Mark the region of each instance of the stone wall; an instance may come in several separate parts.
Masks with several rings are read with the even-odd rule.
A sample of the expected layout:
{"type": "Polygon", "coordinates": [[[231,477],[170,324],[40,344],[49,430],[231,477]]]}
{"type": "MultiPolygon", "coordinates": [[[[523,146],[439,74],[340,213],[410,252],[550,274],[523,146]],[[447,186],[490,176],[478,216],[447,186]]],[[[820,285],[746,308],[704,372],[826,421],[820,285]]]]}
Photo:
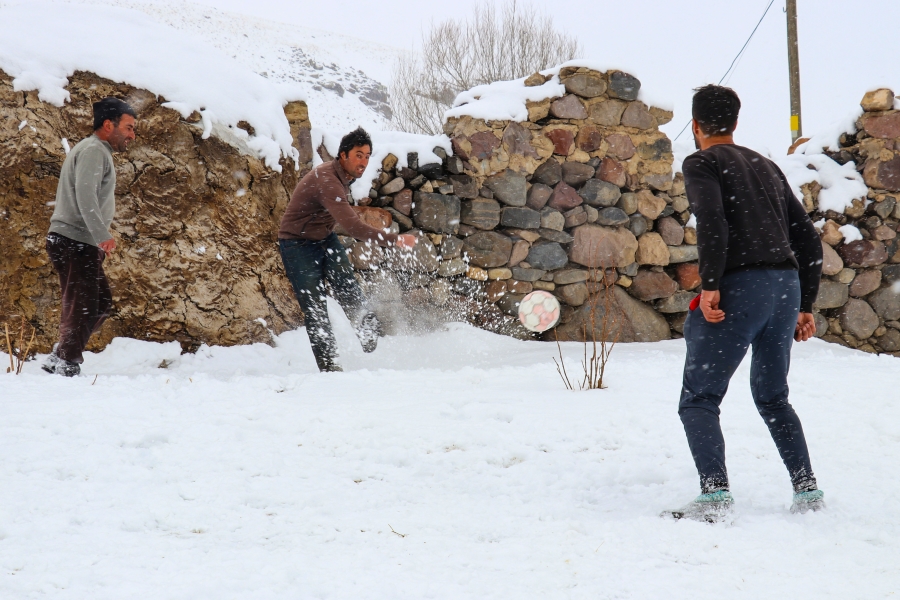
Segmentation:
{"type": "MultiPolygon", "coordinates": [[[[581,340],[590,326],[592,301],[599,317],[606,308],[599,292],[611,284],[610,306],[617,316],[614,330],[622,341],[655,341],[680,336],[688,304],[699,288],[696,240],[680,173],[673,176],[671,142],[657,128],[673,115],[638,100],[639,81],[627,73],[571,67],[558,73],[566,94],[527,104],[528,121],[486,120],[461,115],[445,123],[454,153],[433,149],[441,161],[421,165],[416,154],[386,157],[367,197],[358,200],[360,215],[372,224],[418,235],[420,242],[410,254],[341,237],[361,281],[389,333],[416,331],[456,319],[508,335],[533,338],[514,318],[519,300],[533,289],[556,294],[563,307],[561,324],[544,339],[581,340]]],[[[156,341],[179,340],[187,350],[204,343],[226,345],[262,341],[303,321],[277,255],[276,232],[291,190],[312,162],[310,124],[305,104],[295,101],[284,108],[301,156],[301,170],[282,160],[282,173],[270,170],[222,126],[205,140],[195,114],[185,119],[152,93],[77,72],[70,80],[71,102],[60,108],[40,102],[34,93],[14,92],[9,77],[0,72],[0,320],[23,314],[38,330],[38,351],[46,351],[56,336],[59,302],[57,282],[43,246],[65,149],[90,133],[90,102],[108,95],[126,98],[139,110],[138,139],[125,154],[117,154],[117,215],[112,229],[120,248],[105,264],[114,287],[115,313],[90,348],[101,348],[116,335],[156,341]]],[[[900,352],[900,111],[893,110],[893,92],[884,89],[867,95],[856,134],[842,136],[840,151],[828,153],[837,163],[855,162],[869,187],[868,198],[858,200],[841,213],[818,210],[818,183],[803,185],[803,201],[814,220],[821,222],[826,268],[816,306],[817,334],[825,340],[872,352],[900,352]],[[846,242],[839,226],[856,226],[864,239],[846,242]]],[[[525,85],[542,86],[547,77],[536,73],[525,85]]]]}
{"type": "MultiPolygon", "coordinates": [[[[115,154],[117,174],[117,211],[112,229],[119,249],[107,258],[105,267],[113,287],[115,312],[90,347],[101,348],[116,335],[156,341],[179,340],[187,350],[204,343],[226,345],[270,340],[270,334],[299,326],[302,317],[277,255],[277,226],[296,181],[311,165],[312,153],[306,105],[299,101],[284,108],[301,154],[301,171],[291,161],[283,160],[281,174],[268,168],[223,126],[204,140],[197,113],[184,120],[176,111],[160,106],[166,100],[149,92],[80,72],[70,78],[71,101],[60,108],[39,101],[35,92],[14,92],[10,77],[0,70],[0,322],[21,314],[37,328],[39,352],[47,352],[58,334],[59,286],[44,249],[61,165],[65,157],[64,144],[72,146],[91,132],[91,103],[107,95],[127,99],[138,110],[137,137],[127,153],[115,154]]],[[[237,127],[253,129],[243,121],[237,127]]]]}
{"type": "Polygon", "coordinates": [[[869,352],[889,353],[900,357],[900,241],[897,234],[900,227],[900,111],[894,110],[894,95],[891,90],[883,89],[866,94],[861,103],[864,112],[857,123],[857,133],[841,135],[839,150],[825,152],[840,165],[854,160],[868,187],[867,198],[856,200],[841,213],[820,210],[817,203],[819,186],[814,184],[804,186],[804,203],[814,221],[823,221],[822,234],[824,257],[823,278],[816,303],[818,335],[825,340],[869,352]],[[845,225],[852,225],[859,229],[863,239],[848,242],[839,228],[845,225]]]}
{"type": "MultiPolygon", "coordinates": [[[[557,332],[560,340],[581,340],[590,319],[590,295],[600,289],[602,279],[614,284],[613,302],[621,341],[656,341],[680,335],[687,307],[698,285],[696,232],[686,225],[690,217],[682,177],[673,177],[671,142],[657,127],[673,118],[670,112],[646,105],[638,99],[640,81],[621,71],[600,72],[575,67],[562,69],[559,76],[567,92],[561,96],[527,104],[528,121],[487,121],[466,116],[449,119],[444,128],[454,147],[452,157],[435,148],[443,162],[419,166],[416,156],[408,156],[409,167],[397,168],[397,157],[389,154],[365,204],[387,210],[399,231],[419,232],[418,260],[399,268],[391,256],[360,242],[346,240],[354,264],[367,282],[403,273],[402,289],[382,304],[383,312],[402,311],[416,305],[439,307],[466,305],[457,312],[481,326],[523,336],[528,333],[512,318],[522,297],[533,290],[546,290],[558,296],[564,309],[557,332]]],[[[549,78],[536,73],[524,85],[540,86],[549,78]]]]}

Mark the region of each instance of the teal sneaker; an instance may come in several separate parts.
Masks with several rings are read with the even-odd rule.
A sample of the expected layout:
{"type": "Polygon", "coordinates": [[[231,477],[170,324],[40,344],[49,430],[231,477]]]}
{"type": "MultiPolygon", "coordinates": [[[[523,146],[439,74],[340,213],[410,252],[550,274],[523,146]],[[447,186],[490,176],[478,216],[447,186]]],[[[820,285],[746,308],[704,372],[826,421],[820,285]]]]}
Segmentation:
{"type": "Polygon", "coordinates": [[[687,519],[715,523],[723,521],[731,511],[734,501],[732,494],[727,489],[714,492],[702,494],[683,507],[674,510],[664,511],[660,516],[678,519],[687,519]]]}
{"type": "Polygon", "coordinates": [[[802,514],[811,511],[818,511],[825,508],[824,497],[824,493],[821,489],[796,493],[793,496],[793,502],[789,512],[796,514],[802,514]]]}

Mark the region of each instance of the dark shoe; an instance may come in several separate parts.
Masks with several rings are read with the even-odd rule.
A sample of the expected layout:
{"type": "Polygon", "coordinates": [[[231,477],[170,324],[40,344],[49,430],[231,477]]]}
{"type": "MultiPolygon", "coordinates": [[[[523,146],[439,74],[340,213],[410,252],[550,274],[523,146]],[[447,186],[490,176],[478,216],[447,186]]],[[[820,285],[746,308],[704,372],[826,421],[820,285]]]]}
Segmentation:
{"type": "Polygon", "coordinates": [[[67,377],[73,377],[80,374],[80,364],[58,358],[58,362],[55,368],[55,373],[67,377]]]}
{"type": "Polygon", "coordinates": [[[361,319],[357,329],[357,335],[360,342],[365,353],[371,353],[376,349],[381,330],[380,324],[376,315],[372,312],[367,312],[361,319]]]}
{"type": "Polygon", "coordinates": [[[56,374],[56,368],[60,360],[57,354],[58,343],[54,345],[52,351],[45,360],[41,367],[45,371],[51,374],[56,374]]]}

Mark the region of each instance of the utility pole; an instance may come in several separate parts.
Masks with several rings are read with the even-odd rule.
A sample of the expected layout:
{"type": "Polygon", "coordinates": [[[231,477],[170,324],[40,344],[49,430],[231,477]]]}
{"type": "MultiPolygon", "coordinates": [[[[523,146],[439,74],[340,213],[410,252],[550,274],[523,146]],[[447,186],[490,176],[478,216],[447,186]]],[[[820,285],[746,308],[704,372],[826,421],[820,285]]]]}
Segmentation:
{"type": "Polygon", "coordinates": [[[791,118],[790,122],[792,143],[802,136],[801,105],[798,38],[797,31],[797,11],[796,0],[786,0],[788,52],[790,83],[790,98],[791,118]]]}

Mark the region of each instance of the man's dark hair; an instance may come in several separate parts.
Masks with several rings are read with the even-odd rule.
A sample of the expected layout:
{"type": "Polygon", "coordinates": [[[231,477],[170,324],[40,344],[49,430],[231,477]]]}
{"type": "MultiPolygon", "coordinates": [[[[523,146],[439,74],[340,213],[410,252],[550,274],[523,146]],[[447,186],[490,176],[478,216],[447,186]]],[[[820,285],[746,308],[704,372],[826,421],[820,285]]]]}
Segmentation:
{"type": "Polygon", "coordinates": [[[353,148],[368,145],[372,150],[372,143],[370,135],[361,127],[358,127],[357,129],[349,133],[343,137],[340,143],[338,154],[339,158],[343,154],[349,155],[349,153],[353,148]]]}
{"type": "Polygon", "coordinates": [[[106,120],[111,120],[114,126],[118,126],[122,115],[126,114],[136,118],[135,110],[127,103],[119,99],[111,97],[108,97],[93,104],[94,131],[100,129],[106,120]]]}
{"type": "Polygon", "coordinates": [[[692,116],[698,123],[702,132],[708,136],[717,136],[730,135],[735,129],[741,104],[738,95],[731,88],[710,84],[695,89],[692,106],[692,116]]]}

